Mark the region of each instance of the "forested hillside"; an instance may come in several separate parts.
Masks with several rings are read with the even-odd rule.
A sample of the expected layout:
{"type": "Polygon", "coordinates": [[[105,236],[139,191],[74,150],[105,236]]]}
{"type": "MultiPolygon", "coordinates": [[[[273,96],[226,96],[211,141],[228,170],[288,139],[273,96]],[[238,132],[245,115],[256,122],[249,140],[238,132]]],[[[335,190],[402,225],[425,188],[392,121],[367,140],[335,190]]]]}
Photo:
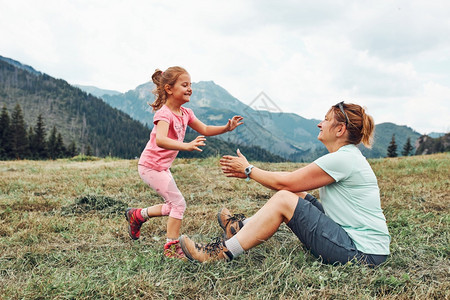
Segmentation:
{"type": "Polygon", "coordinates": [[[55,79],[45,74],[33,73],[0,60],[0,105],[5,105],[10,112],[18,103],[22,108],[25,122],[30,126],[36,124],[38,116],[42,115],[45,120],[48,129],[55,126],[62,135],[64,143],[68,144],[72,141],[76,142],[82,154],[89,145],[93,150],[93,154],[99,156],[109,155],[127,158],[138,156],[148,137],[148,130],[139,122],[132,119],[124,113],[109,106],[100,99],[88,94],[70,85],[62,79],[55,79]]]}
{"type": "Polygon", "coordinates": [[[450,133],[445,134],[445,135],[435,138],[430,137],[425,135],[421,136],[416,142],[416,154],[421,155],[437,153],[442,152],[449,152],[450,150],[450,133]]]}
{"type": "MultiPolygon", "coordinates": [[[[131,118],[128,114],[112,107],[101,99],[96,97],[68,84],[65,80],[53,78],[20,63],[0,56],[0,108],[4,108],[4,115],[12,116],[16,108],[20,106],[25,130],[29,133],[34,132],[39,119],[45,124],[43,130],[50,135],[54,127],[61,136],[62,142],[66,145],[77,144],[76,152],[85,154],[89,151],[96,156],[112,156],[124,158],[137,158],[148,141],[150,130],[140,122],[131,118]]],[[[210,137],[203,152],[189,153],[181,152],[178,157],[201,157],[234,153],[239,145],[218,140],[210,137]]],[[[252,159],[256,160],[277,162],[285,160],[280,157],[258,147],[247,147],[252,159]]],[[[196,134],[189,134],[185,140],[190,141],[196,134]]],[[[15,154],[9,157],[19,158],[24,156],[15,154]]],[[[153,116],[149,114],[148,119],[151,120],[153,116]]]]}
{"type": "MultiPolygon", "coordinates": [[[[363,154],[367,157],[375,158],[382,157],[386,157],[387,153],[387,149],[393,135],[395,136],[395,140],[398,147],[398,153],[399,157],[402,149],[407,141],[409,137],[413,146],[414,146],[414,142],[419,138],[420,134],[409,127],[405,126],[400,126],[393,123],[386,122],[386,123],[377,124],[375,129],[374,142],[372,149],[368,149],[362,146],[361,145],[361,150],[363,154]]],[[[415,153],[415,147],[414,150],[415,153]]]]}

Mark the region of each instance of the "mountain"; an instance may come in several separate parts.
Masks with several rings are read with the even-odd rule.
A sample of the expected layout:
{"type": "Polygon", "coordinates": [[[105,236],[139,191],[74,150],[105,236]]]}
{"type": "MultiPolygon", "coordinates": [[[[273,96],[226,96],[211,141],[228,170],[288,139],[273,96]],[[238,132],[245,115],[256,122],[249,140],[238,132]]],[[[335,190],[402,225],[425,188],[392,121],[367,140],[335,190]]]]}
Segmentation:
{"type": "MultiPolygon", "coordinates": [[[[65,145],[75,140],[82,148],[88,145],[95,149],[95,154],[100,156],[109,154],[130,157],[138,156],[148,137],[148,129],[153,127],[152,120],[153,114],[148,103],[154,101],[154,96],[151,92],[154,87],[153,83],[145,83],[125,93],[88,86],[75,87],[60,79],[55,79],[15,60],[0,56],[0,104],[4,103],[10,111],[17,102],[22,106],[26,123],[30,126],[34,125],[39,114],[43,115],[48,129],[56,126],[63,136],[65,145]]],[[[228,153],[229,149],[247,147],[260,156],[275,161],[286,159],[294,161],[311,161],[327,152],[323,146],[317,139],[319,120],[304,118],[296,114],[283,112],[263,92],[248,105],[244,104],[212,81],[193,83],[194,93],[186,106],[192,108],[199,119],[209,125],[223,125],[235,114],[244,116],[245,126],[238,127],[234,132],[221,135],[214,138],[208,138],[208,150],[203,151],[200,157],[213,153],[228,153]]],[[[420,134],[408,127],[389,123],[381,123],[376,126],[374,147],[370,149],[361,146],[362,151],[368,158],[384,157],[393,134],[395,134],[399,154],[409,136],[413,145],[420,134]]],[[[442,133],[433,133],[433,137],[440,137],[442,133]]],[[[180,153],[180,157],[192,155],[185,153],[180,153]]]]}
{"type": "Polygon", "coordinates": [[[426,135],[432,138],[438,138],[443,136],[447,134],[446,133],[440,132],[432,132],[428,134],[426,134],[426,135]]]}
{"type": "MultiPolygon", "coordinates": [[[[63,142],[67,145],[74,140],[83,154],[89,145],[96,156],[113,156],[125,158],[134,158],[139,156],[149,137],[149,128],[142,123],[120,110],[112,107],[101,99],[76,87],[69,85],[65,80],[53,78],[17,61],[0,56],[0,107],[5,106],[10,113],[18,103],[22,108],[24,120],[28,127],[35,126],[38,116],[42,115],[47,132],[55,126],[63,138],[63,142]]],[[[209,137],[203,152],[180,152],[179,157],[205,157],[213,155],[221,155],[233,153],[239,145],[222,141],[209,137]]],[[[240,148],[245,149],[251,154],[249,158],[255,160],[278,162],[284,159],[261,148],[255,147],[240,148]]],[[[94,88],[90,92],[101,92],[106,90],[94,88]]],[[[188,132],[187,139],[192,138],[193,133],[188,132]]]]}
{"type": "MultiPolygon", "coordinates": [[[[321,120],[307,119],[293,113],[284,113],[267,96],[262,93],[249,105],[244,104],[212,81],[203,81],[192,84],[193,94],[190,101],[186,106],[192,108],[197,117],[206,124],[217,125],[225,124],[228,119],[237,114],[244,116],[245,125],[237,128],[237,134],[231,136],[226,134],[218,137],[223,140],[246,145],[255,145],[292,161],[311,161],[327,152],[322,143],[317,140],[318,130],[317,125],[321,120]]],[[[154,96],[151,92],[154,87],[153,83],[149,82],[139,86],[135,89],[119,95],[103,95],[102,98],[111,105],[127,113],[132,117],[146,124],[151,128],[153,115],[149,103],[153,102],[154,96]]],[[[376,124],[375,135],[375,142],[372,149],[368,149],[363,146],[359,147],[365,156],[371,158],[386,157],[387,149],[394,133],[400,154],[400,152],[408,137],[410,137],[412,145],[421,134],[406,126],[401,126],[391,123],[376,124]]]]}
{"type": "Polygon", "coordinates": [[[0,60],[12,65],[17,68],[24,70],[37,76],[42,75],[43,75],[42,73],[37,71],[33,68],[31,66],[25,65],[17,61],[10,58],[4,57],[0,55],[0,60]]]}
{"type": "Polygon", "coordinates": [[[100,99],[86,93],[81,90],[70,85],[64,80],[52,78],[48,75],[35,71],[16,62],[10,64],[11,60],[1,58],[0,63],[0,106],[4,105],[11,112],[16,104],[20,105],[23,111],[24,119],[28,127],[35,126],[39,115],[42,115],[48,133],[55,126],[63,138],[63,142],[67,145],[74,141],[83,154],[88,146],[93,150],[93,154],[99,156],[109,155],[128,158],[133,158],[139,155],[148,138],[148,129],[139,122],[131,118],[123,112],[113,108],[100,99]]]}
{"type": "Polygon", "coordinates": [[[385,123],[381,123],[376,125],[375,129],[374,142],[372,149],[368,149],[362,146],[360,148],[362,153],[367,157],[379,158],[380,157],[386,157],[387,153],[387,149],[392,139],[392,135],[395,135],[395,139],[397,147],[397,152],[400,157],[403,148],[408,138],[410,138],[411,143],[413,146],[415,142],[421,135],[410,127],[397,125],[393,123],[387,122],[385,123]]]}
{"type": "Polygon", "coordinates": [[[443,152],[449,152],[450,150],[450,133],[447,133],[447,134],[434,138],[430,136],[424,135],[420,137],[417,139],[416,144],[416,154],[421,155],[436,153],[443,152]]]}
{"type": "MultiPolygon", "coordinates": [[[[278,110],[274,112],[257,110],[241,102],[212,81],[204,81],[192,84],[194,92],[186,106],[192,108],[197,117],[208,125],[224,125],[233,115],[240,115],[244,117],[245,126],[238,127],[235,132],[221,135],[216,138],[237,144],[256,146],[266,149],[275,154],[286,158],[300,154],[309,153],[323,146],[316,138],[318,131],[317,125],[320,120],[306,119],[295,114],[286,114],[278,110]]],[[[135,89],[119,95],[103,95],[102,99],[110,105],[127,113],[132,117],[152,127],[153,114],[149,105],[154,99],[152,92],[154,84],[149,82],[139,86],[135,89]]],[[[265,99],[255,99],[263,104],[265,99]]],[[[256,107],[259,103],[253,103],[256,107]]]]}
{"type": "Polygon", "coordinates": [[[87,93],[97,97],[100,97],[104,95],[116,95],[121,94],[121,92],[112,90],[102,89],[98,88],[94,86],[78,85],[73,85],[78,88],[79,88],[87,93]]]}

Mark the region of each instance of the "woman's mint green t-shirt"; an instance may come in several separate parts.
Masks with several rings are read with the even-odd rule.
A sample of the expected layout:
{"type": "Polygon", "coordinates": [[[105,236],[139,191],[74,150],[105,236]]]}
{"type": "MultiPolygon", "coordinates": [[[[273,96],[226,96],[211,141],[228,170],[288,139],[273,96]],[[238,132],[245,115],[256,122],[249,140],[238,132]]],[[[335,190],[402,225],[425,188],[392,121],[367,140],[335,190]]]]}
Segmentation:
{"type": "Polygon", "coordinates": [[[379,189],[376,176],[366,159],[355,145],[352,144],[341,147],[338,151],[324,155],[313,162],[333,178],[335,182],[319,189],[321,201],[326,215],[328,216],[343,228],[354,242],[358,250],[368,254],[385,255],[389,254],[390,237],[387,226],[385,217],[381,209],[379,189]]]}

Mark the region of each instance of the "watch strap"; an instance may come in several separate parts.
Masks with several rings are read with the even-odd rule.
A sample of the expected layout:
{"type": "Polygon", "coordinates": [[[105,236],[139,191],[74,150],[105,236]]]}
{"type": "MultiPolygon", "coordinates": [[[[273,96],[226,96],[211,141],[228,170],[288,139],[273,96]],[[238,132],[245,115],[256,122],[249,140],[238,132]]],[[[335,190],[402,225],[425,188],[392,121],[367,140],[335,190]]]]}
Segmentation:
{"type": "Polygon", "coordinates": [[[251,180],[250,179],[249,174],[250,176],[251,172],[254,167],[253,165],[249,165],[249,166],[245,168],[245,173],[247,177],[246,180],[247,181],[251,180]]]}

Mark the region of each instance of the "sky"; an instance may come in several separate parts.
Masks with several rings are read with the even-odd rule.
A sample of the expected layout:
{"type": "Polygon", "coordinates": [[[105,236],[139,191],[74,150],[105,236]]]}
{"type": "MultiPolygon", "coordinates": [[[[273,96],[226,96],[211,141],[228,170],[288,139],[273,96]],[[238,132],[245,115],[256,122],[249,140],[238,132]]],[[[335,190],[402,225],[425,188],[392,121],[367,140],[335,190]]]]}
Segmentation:
{"type": "Polygon", "coordinates": [[[154,70],[177,65],[184,67],[190,73],[192,82],[213,81],[242,102],[251,105],[263,92],[279,111],[293,113],[309,119],[322,119],[329,107],[341,101],[361,104],[377,123],[389,122],[410,127],[422,134],[450,131],[450,2],[446,0],[421,1],[417,0],[340,1],[252,0],[202,1],[110,0],[0,0],[0,55],[19,61],[53,77],[72,83],[125,92],[149,81],[154,70]]]}

